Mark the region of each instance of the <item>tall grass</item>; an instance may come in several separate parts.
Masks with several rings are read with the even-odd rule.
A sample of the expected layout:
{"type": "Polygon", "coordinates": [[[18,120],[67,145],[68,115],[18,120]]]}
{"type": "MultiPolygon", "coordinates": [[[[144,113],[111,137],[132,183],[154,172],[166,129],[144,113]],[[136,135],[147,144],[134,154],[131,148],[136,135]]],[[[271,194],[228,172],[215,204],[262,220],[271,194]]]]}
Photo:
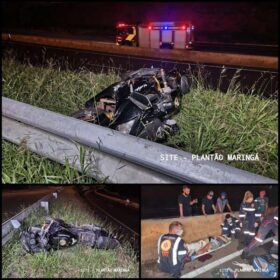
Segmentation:
{"type": "MultiPolygon", "coordinates": [[[[173,145],[180,149],[196,154],[219,153],[224,155],[224,162],[236,167],[276,179],[278,175],[278,103],[276,99],[266,99],[254,94],[256,90],[252,89],[250,94],[242,94],[239,81],[240,69],[238,69],[230,82],[228,92],[222,93],[219,89],[215,90],[208,87],[205,78],[205,73],[201,72],[196,75],[190,73],[192,80],[191,92],[183,97],[180,111],[175,117],[180,128],[179,134],[169,138],[166,144],[173,145]],[[229,163],[226,159],[226,154],[254,154],[258,153],[260,161],[233,161],[229,163]]],[[[3,79],[3,95],[30,104],[68,115],[82,107],[87,100],[114,82],[120,79],[118,73],[114,72],[96,74],[85,70],[77,72],[68,70],[64,71],[53,61],[49,61],[49,67],[34,66],[29,63],[21,64],[10,55],[5,55],[2,61],[3,79]]],[[[226,69],[222,69],[219,85],[224,78],[226,69]]],[[[12,172],[4,169],[4,172],[11,174],[12,172]]],[[[9,158],[13,163],[15,159],[9,158]]]]}
{"type": "Polygon", "coordinates": [[[2,78],[3,90],[3,95],[10,98],[36,106],[67,115],[69,115],[78,109],[84,106],[84,104],[88,99],[119,79],[118,75],[114,72],[97,74],[87,71],[72,72],[68,70],[64,71],[60,69],[60,65],[56,62],[52,60],[47,61],[48,67],[33,66],[31,63],[21,64],[16,61],[12,53],[7,53],[2,60],[2,66],[3,74],[2,78]]]}
{"type": "Polygon", "coordinates": [[[97,181],[93,178],[86,176],[86,170],[80,172],[70,167],[68,163],[64,165],[59,164],[25,149],[24,147],[13,144],[6,141],[2,141],[2,150],[3,154],[2,163],[2,183],[12,184],[17,183],[41,183],[52,184],[61,183],[65,184],[80,183],[96,183],[97,181]]]}

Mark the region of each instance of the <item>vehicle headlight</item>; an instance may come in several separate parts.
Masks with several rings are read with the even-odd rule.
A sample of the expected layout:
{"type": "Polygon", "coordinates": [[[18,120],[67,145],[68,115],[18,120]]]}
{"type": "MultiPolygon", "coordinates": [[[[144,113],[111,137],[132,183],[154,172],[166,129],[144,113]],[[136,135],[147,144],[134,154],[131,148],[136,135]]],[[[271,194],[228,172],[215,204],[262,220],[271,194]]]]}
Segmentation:
{"type": "Polygon", "coordinates": [[[135,121],[135,119],[134,119],[130,121],[119,125],[117,126],[117,130],[123,133],[128,134],[129,134],[132,127],[135,121]]]}

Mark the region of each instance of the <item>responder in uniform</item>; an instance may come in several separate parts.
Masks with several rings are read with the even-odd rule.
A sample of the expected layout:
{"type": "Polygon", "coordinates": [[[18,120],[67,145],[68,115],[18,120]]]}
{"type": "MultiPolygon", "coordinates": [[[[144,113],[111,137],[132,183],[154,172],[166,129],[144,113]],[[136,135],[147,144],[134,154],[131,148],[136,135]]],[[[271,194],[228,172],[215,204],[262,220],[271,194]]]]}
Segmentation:
{"type": "Polygon", "coordinates": [[[225,216],[225,220],[224,221],[221,225],[222,233],[222,235],[226,235],[228,237],[233,237],[231,236],[237,237],[240,233],[241,232],[240,221],[231,215],[230,214],[226,214],[225,216]]]}
{"type": "Polygon", "coordinates": [[[244,239],[243,241],[245,244],[247,246],[255,236],[256,227],[260,224],[259,223],[261,215],[258,211],[255,206],[253,194],[249,191],[246,191],[244,197],[243,201],[241,204],[240,209],[239,216],[243,230],[244,239]]]}
{"type": "Polygon", "coordinates": [[[268,204],[269,200],[267,196],[266,198],[266,192],[265,190],[261,190],[259,193],[259,197],[258,197],[254,200],[255,202],[256,207],[261,215],[261,220],[266,215],[268,208],[268,204]]]}
{"type": "Polygon", "coordinates": [[[255,237],[250,243],[249,245],[245,247],[242,253],[241,257],[243,258],[247,258],[252,250],[259,245],[261,245],[264,241],[264,240],[269,233],[271,231],[272,231],[274,235],[273,240],[273,245],[270,251],[271,256],[277,259],[278,259],[278,207],[275,212],[264,217],[258,231],[256,236],[255,237]]]}
{"type": "Polygon", "coordinates": [[[181,222],[175,221],[169,225],[169,234],[164,234],[159,237],[158,244],[158,266],[161,271],[171,274],[174,278],[179,278],[181,274],[181,270],[183,269],[185,263],[191,260],[191,259],[188,255],[186,248],[185,248],[183,239],[180,237],[183,233],[183,228],[181,222]]]}

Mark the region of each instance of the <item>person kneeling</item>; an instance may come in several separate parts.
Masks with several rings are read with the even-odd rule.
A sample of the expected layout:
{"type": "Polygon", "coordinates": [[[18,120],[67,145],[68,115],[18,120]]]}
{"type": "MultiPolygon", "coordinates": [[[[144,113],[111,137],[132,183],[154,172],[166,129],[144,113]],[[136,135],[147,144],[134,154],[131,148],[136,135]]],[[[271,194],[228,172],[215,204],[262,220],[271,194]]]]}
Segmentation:
{"type": "Polygon", "coordinates": [[[181,223],[176,221],[169,224],[169,233],[161,235],[158,241],[158,267],[160,271],[168,273],[172,275],[173,277],[178,278],[181,276],[181,270],[184,268],[184,264],[192,260],[192,257],[189,256],[187,251],[185,247],[185,243],[181,237],[183,233],[183,227],[181,223]]]}

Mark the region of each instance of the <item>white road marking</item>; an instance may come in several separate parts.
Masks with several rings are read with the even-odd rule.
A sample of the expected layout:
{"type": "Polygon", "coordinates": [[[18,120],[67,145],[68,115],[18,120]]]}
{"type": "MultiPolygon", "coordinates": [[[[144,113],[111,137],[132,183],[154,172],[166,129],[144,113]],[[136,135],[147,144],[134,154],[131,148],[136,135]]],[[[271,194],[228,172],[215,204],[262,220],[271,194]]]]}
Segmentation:
{"type": "MultiPolygon", "coordinates": [[[[182,278],[194,278],[201,274],[202,274],[220,265],[237,257],[241,255],[243,250],[243,249],[240,250],[227,256],[217,260],[202,267],[185,274],[180,277],[182,278]]],[[[269,242],[273,240],[273,237],[269,237],[271,238],[266,239],[262,244],[268,243],[269,242]]]]}

